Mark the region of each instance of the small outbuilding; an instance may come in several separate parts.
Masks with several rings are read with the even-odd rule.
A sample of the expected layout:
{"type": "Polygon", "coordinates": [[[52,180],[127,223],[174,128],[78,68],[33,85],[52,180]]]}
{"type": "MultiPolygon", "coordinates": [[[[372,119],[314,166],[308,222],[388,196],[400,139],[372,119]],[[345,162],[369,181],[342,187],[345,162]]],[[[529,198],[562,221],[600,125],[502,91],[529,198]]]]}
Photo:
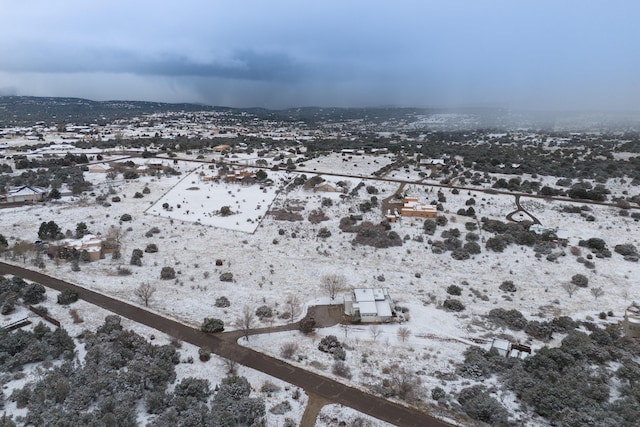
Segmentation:
{"type": "Polygon", "coordinates": [[[626,337],[635,338],[640,338],[640,306],[636,304],[630,305],[625,312],[623,324],[623,332],[626,337]]]}

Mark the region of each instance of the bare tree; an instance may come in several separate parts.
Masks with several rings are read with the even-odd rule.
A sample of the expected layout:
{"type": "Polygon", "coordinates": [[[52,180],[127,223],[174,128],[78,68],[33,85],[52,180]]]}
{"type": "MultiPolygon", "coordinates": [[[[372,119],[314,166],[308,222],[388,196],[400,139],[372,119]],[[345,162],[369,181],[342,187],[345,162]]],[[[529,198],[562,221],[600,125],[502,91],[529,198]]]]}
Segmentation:
{"type": "Polygon", "coordinates": [[[28,241],[23,240],[19,240],[14,243],[12,248],[13,256],[16,257],[21,257],[25,264],[29,254],[29,253],[35,250],[35,244],[28,241]]]}
{"type": "Polygon", "coordinates": [[[369,332],[375,342],[377,339],[380,335],[382,331],[381,330],[379,326],[380,325],[374,324],[369,327],[369,332]]]}
{"type": "Polygon", "coordinates": [[[347,324],[341,324],[343,325],[339,325],[343,328],[345,336],[345,339],[347,339],[349,330],[350,330],[350,326],[347,324]]]}
{"type": "Polygon", "coordinates": [[[248,336],[253,324],[255,319],[255,315],[253,310],[249,306],[245,305],[243,309],[242,315],[238,318],[237,322],[244,334],[245,340],[248,341],[248,336]]]}
{"type": "Polygon", "coordinates": [[[229,375],[236,375],[238,363],[233,360],[224,358],[223,361],[226,369],[226,373],[229,375]]]}
{"type": "MultiPolygon", "coordinates": [[[[118,226],[112,225],[106,233],[107,241],[113,242],[112,244],[114,245],[113,252],[115,254],[114,259],[121,259],[120,255],[123,250],[122,244],[122,240],[127,233],[122,228],[118,226]]],[[[122,259],[121,262],[125,262],[122,259]]]]}
{"type": "Polygon", "coordinates": [[[301,311],[301,304],[299,298],[295,295],[290,295],[285,302],[285,306],[289,316],[290,323],[293,323],[295,317],[299,315],[301,311]]]}
{"type": "Polygon", "coordinates": [[[579,286],[572,282],[567,282],[562,284],[562,288],[567,292],[570,298],[571,298],[573,294],[579,287],[579,286]]]}
{"type": "Polygon", "coordinates": [[[272,329],[275,322],[275,318],[274,317],[270,317],[263,320],[268,324],[269,328],[269,336],[271,333],[272,329]]]}
{"type": "Polygon", "coordinates": [[[148,307],[151,300],[156,290],[156,288],[148,283],[144,283],[137,287],[134,292],[136,296],[140,298],[144,304],[144,305],[148,307]]]}
{"type": "Polygon", "coordinates": [[[397,335],[401,340],[404,343],[409,336],[411,335],[411,331],[406,327],[399,327],[397,331],[397,335]]]}
{"type": "Polygon", "coordinates": [[[321,282],[323,289],[327,291],[331,300],[331,303],[333,303],[338,293],[345,288],[346,279],[343,275],[335,274],[327,274],[321,277],[321,282]]]}
{"type": "Polygon", "coordinates": [[[590,289],[591,294],[592,294],[597,301],[598,298],[599,297],[604,295],[604,290],[600,287],[595,287],[590,289]]]}

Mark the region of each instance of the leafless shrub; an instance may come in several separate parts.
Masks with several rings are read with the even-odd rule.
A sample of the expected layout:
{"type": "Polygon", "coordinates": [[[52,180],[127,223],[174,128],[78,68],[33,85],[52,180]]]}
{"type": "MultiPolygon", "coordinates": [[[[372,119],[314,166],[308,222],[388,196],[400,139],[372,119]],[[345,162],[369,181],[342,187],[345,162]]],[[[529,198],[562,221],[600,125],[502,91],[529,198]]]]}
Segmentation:
{"type": "Polygon", "coordinates": [[[71,309],[69,312],[73,320],[73,323],[76,324],[84,322],[84,320],[79,314],[77,310],[78,309],[71,309]]]}
{"type": "Polygon", "coordinates": [[[268,380],[266,381],[265,381],[261,387],[260,391],[264,393],[273,393],[278,392],[282,389],[279,386],[268,380]]]}
{"type": "Polygon", "coordinates": [[[600,287],[594,287],[596,288],[591,288],[590,291],[596,300],[599,299],[597,298],[604,295],[604,290],[600,287]]]}
{"type": "Polygon", "coordinates": [[[332,369],[332,373],[339,376],[344,378],[351,379],[352,376],[350,368],[346,363],[340,360],[338,360],[334,362],[332,369]]]}
{"type": "Polygon", "coordinates": [[[377,339],[380,335],[382,331],[381,330],[379,326],[379,325],[374,324],[369,327],[369,332],[373,340],[376,341],[377,339]]]}
{"type": "Polygon", "coordinates": [[[411,332],[409,328],[405,327],[399,327],[397,331],[397,335],[400,340],[404,343],[406,340],[411,334],[411,332]]]}
{"type": "Polygon", "coordinates": [[[223,359],[225,368],[226,368],[226,373],[229,375],[235,375],[237,374],[237,370],[238,364],[237,362],[229,359],[223,359]]]}
{"type": "Polygon", "coordinates": [[[287,342],[282,345],[280,349],[280,356],[285,359],[292,359],[298,349],[298,345],[294,342],[287,342]]]}
{"type": "Polygon", "coordinates": [[[572,282],[567,282],[562,284],[562,288],[567,292],[570,298],[571,298],[573,294],[579,287],[579,286],[572,282]]]}
{"type": "Polygon", "coordinates": [[[135,295],[141,299],[145,306],[149,306],[149,304],[156,290],[156,288],[148,283],[144,283],[134,290],[135,295]]]}

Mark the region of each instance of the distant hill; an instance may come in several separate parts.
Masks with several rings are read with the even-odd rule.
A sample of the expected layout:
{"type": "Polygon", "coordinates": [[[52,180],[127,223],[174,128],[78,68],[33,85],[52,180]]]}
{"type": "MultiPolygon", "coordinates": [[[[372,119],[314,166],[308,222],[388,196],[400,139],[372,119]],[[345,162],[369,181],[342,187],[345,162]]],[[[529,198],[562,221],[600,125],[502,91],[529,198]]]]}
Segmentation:
{"type": "Polygon", "coordinates": [[[243,113],[262,119],[284,121],[302,121],[310,125],[320,122],[337,122],[362,119],[367,122],[379,123],[389,121],[415,120],[416,117],[451,113],[490,117],[503,116],[506,110],[488,109],[472,109],[455,110],[396,107],[348,108],[324,107],[307,107],[273,110],[262,108],[235,108],[186,103],[177,104],[139,101],[95,101],[78,98],[40,97],[22,96],[0,96],[0,127],[20,126],[32,125],[39,122],[49,125],[73,123],[77,125],[85,125],[93,123],[103,125],[117,119],[127,119],[151,113],[170,112],[221,111],[243,113]]]}
{"type": "Polygon", "coordinates": [[[76,98],[39,97],[17,96],[0,96],[0,127],[27,125],[32,125],[38,122],[43,122],[47,125],[65,123],[73,123],[79,125],[85,125],[93,123],[104,124],[117,119],[126,119],[145,114],[160,112],[179,111],[191,112],[195,111],[224,110],[224,107],[213,107],[204,105],[183,103],[177,104],[137,101],[94,101],[76,98]]]}
{"type": "Polygon", "coordinates": [[[305,107],[276,110],[261,108],[236,108],[187,103],[168,103],[137,101],[95,101],[78,98],[15,96],[0,96],[0,127],[29,126],[42,122],[47,125],[69,124],[84,125],[93,124],[104,125],[118,119],[129,119],[151,113],[211,111],[225,112],[238,121],[257,119],[286,122],[303,122],[312,127],[321,124],[360,120],[366,129],[372,130],[369,125],[375,125],[376,130],[394,131],[399,130],[461,130],[482,129],[511,130],[516,129],[575,130],[632,129],[637,131],[640,127],[640,113],[577,112],[549,113],[534,111],[513,111],[502,108],[422,108],[389,106],[361,108],[305,107]]]}

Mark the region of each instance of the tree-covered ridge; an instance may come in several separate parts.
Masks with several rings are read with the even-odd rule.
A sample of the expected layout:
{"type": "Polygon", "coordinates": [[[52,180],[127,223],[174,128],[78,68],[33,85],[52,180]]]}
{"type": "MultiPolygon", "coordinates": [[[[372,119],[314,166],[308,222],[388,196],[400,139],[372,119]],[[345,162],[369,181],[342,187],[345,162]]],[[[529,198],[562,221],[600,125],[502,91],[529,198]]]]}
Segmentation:
{"type": "Polygon", "coordinates": [[[105,124],[120,119],[126,119],[146,114],[176,111],[212,111],[214,107],[198,104],[190,104],[186,103],[174,104],[156,102],[134,101],[95,101],[77,98],[40,97],[20,96],[0,96],[0,127],[31,125],[37,122],[43,122],[47,125],[61,123],[74,123],[78,125],[87,125],[92,123],[105,124]]]}

